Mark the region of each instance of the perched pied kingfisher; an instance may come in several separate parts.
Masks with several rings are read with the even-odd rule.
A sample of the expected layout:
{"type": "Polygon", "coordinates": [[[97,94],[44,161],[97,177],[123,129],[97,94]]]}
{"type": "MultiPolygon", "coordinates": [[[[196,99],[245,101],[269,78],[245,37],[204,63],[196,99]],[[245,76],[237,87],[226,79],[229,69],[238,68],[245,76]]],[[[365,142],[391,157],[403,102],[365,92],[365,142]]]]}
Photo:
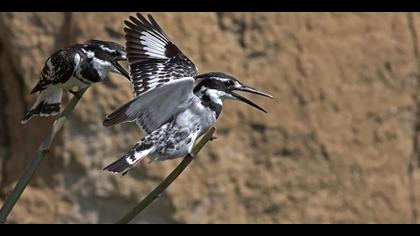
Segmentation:
{"type": "Polygon", "coordinates": [[[126,43],[126,48],[133,88],[134,99],[117,109],[105,118],[103,124],[108,127],[119,123],[136,121],[139,126],[143,131],[145,135],[130,151],[103,169],[111,172],[124,174],[147,156],[152,160],[162,161],[181,157],[187,154],[192,154],[193,143],[212,126],[220,114],[225,99],[240,100],[264,112],[265,110],[251,101],[234,92],[235,90],[248,92],[272,98],[272,96],[244,85],[231,76],[218,72],[214,72],[198,75],[196,66],[171,41],[152,16],[148,15],[148,20],[137,12],[137,17],[131,16],[125,21],[126,43]]]}
{"type": "Polygon", "coordinates": [[[120,74],[129,79],[129,73],[117,62],[121,60],[127,60],[126,53],[123,46],[113,42],[97,40],[90,40],[83,44],[76,44],[70,47],[54,52],[46,61],[38,82],[31,92],[31,94],[39,91],[39,96],[34,104],[21,122],[24,125],[33,115],[48,116],[59,114],[63,88],[77,96],[77,91],[71,90],[75,87],[82,89],[87,87],[94,83],[101,81],[106,78],[108,72],[112,72],[120,74]]]}

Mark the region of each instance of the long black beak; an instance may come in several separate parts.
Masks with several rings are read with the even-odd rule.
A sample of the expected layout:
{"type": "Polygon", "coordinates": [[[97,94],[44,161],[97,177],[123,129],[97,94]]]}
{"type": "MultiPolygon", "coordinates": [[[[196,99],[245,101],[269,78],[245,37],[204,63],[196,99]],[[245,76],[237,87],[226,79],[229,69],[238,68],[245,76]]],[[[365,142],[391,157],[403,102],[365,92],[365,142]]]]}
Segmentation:
{"type": "MultiPolygon", "coordinates": [[[[230,91],[230,94],[239,100],[248,104],[266,113],[268,112],[260,106],[256,104],[250,100],[238,94],[237,94],[232,91],[230,91]]],[[[274,97],[266,93],[261,92],[253,88],[246,86],[242,85],[242,87],[240,88],[235,88],[234,90],[242,91],[252,93],[266,97],[272,98],[274,97]]]]}
{"type": "Polygon", "coordinates": [[[129,73],[117,62],[120,61],[127,60],[124,58],[120,58],[122,59],[116,59],[112,61],[113,66],[118,70],[118,72],[125,77],[130,81],[131,81],[129,73]]]}

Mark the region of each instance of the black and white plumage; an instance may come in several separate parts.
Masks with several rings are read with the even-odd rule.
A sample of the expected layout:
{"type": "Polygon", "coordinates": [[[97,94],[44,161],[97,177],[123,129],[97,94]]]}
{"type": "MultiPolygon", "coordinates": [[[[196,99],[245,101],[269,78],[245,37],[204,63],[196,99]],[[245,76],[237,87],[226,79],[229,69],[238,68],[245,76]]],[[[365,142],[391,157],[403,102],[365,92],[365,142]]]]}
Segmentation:
{"type": "Polygon", "coordinates": [[[46,61],[38,82],[30,94],[39,92],[39,96],[34,104],[21,122],[24,125],[33,115],[48,116],[59,114],[62,95],[62,89],[66,89],[75,94],[77,93],[72,90],[75,87],[82,89],[87,87],[94,83],[101,81],[106,78],[108,72],[113,72],[124,76],[129,79],[129,74],[118,62],[118,61],[127,59],[126,52],[123,46],[113,42],[98,40],[90,40],[83,44],[76,44],[67,48],[58,50],[51,55],[46,61]]]}
{"type": "Polygon", "coordinates": [[[233,90],[241,90],[269,97],[271,96],[244,85],[231,76],[219,72],[215,72],[199,75],[196,67],[178,48],[168,37],[150,14],[147,19],[137,12],[137,17],[131,16],[126,22],[126,48],[133,88],[134,99],[117,109],[105,118],[104,125],[111,126],[119,123],[136,121],[140,128],[144,131],[145,137],[138,142],[132,149],[116,161],[103,169],[115,173],[125,173],[147,156],[154,160],[161,161],[180,157],[192,152],[193,145],[197,138],[206,132],[216,121],[221,111],[225,99],[241,100],[265,112],[265,110],[249,100],[233,92],[233,90]]]}
{"type": "Polygon", "coordinates": [[[180,51],[176,45],[171,42],[166,34],[152,17],[149,17],[150,22],[138,13],[138,18],[130,16],[130,21],[125,21],[126,27],[123,29],[126,33],[126,48],[129,60],[131,77],[133,80],[133,92],[136,97],[148,91],[171,81],[186,77],[193,77],[197,75],[197,67],[180,51]]]}

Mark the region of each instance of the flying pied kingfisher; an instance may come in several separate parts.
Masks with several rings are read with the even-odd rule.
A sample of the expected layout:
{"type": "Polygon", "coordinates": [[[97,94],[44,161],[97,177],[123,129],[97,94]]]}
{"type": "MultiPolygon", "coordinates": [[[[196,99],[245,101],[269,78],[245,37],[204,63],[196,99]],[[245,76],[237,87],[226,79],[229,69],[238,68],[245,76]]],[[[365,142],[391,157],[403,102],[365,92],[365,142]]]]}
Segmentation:
{"type": "Polygon", "coordinates": [[[120,74],[129,79],[129,73],[117,62],[121,60],[128,60],[123,46],[113,42],[97,40],[90,40],[83,44],[76,44],[67,48],[58,50],[51,55],[46,61],[38,82],[30,93],[40,92],[38,98],[24,118],[21,122],[23,124],[27,123],[30,118],[34,115],[45,116],[57,115],[59,113],[62,96],[62,92],[63,88],[67,90],[76,96],[78,95],[77,91],[71,90],[75,87],[82,89],[87,87],[94,83],[104,80],[107,76],[108,72],[112,72],[120,74]]]}
{"type": "Polygon", "coordinates": [[[241,83],[232,76],[218,72],[214,72],[198,75],[197,67],[187,58],[169,38],[152,16],[148,15],[148,20],[137,12],[136,17],[131,16],[125,21],[126,47],[130,73],[133,89],[134,99],[123,105],[107,116],[102,124],[107,127],[124,122],[136,121],[145,135],[134,147],[119,159],[103,169],[107,171],[124,174],[147,156],[153,161],[161,161],[181,157],[187,154],[192,154],[192,147],[197,138],[206,132],[216,121],[222,110],[224,99],[230,99],[242,101],[264,112],[265,110],[246,98],[234,92],[235,90],[248,92],[272,98],[271,95],[258,91],[241,83]]]}

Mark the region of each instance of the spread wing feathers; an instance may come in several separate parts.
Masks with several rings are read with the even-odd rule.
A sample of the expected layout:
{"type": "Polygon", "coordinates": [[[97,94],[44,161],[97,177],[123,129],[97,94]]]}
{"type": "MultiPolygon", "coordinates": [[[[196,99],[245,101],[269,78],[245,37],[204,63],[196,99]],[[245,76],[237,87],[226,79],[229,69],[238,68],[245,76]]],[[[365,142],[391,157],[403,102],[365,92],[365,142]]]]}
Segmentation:
{"type": "Polygon", "coordinates": [[[158,88],[149,91],[125,104],[107,116],[103,122],[103,125],[108,127],[117,124],[137,120],[138,125],[141,127],[146,134],[150,133],[160,127],[171,118],[180,112],[186,109],[192,100],[193,94],[194,78],[188,77],[166,83],[158,88]]]}
{"type": "Polygon", "coordinates": [[[196,76],[198,72],[196,66],[180,51],[176,45],[171,42],[166,34],[152,16],[148,15],[148,20],[138,12],[137,17],[131,16],[125,22],[126,27],[124,29],[126,36],[126,48],[133,88],[133,92],[134,96],[139,96],[148,91],[158,87],[170,81],[186,77],[192,77],[196,76]]]}
{"type": "Polygon", "coordinates": [[[31,94],[46,89],[50,84],[64,83],[71,77],[79,65],[81,60],[81,58],[77,51],[70,49],[61,49],[50,56],[46,61],[38,82],[31,92],[31,94]]]}

